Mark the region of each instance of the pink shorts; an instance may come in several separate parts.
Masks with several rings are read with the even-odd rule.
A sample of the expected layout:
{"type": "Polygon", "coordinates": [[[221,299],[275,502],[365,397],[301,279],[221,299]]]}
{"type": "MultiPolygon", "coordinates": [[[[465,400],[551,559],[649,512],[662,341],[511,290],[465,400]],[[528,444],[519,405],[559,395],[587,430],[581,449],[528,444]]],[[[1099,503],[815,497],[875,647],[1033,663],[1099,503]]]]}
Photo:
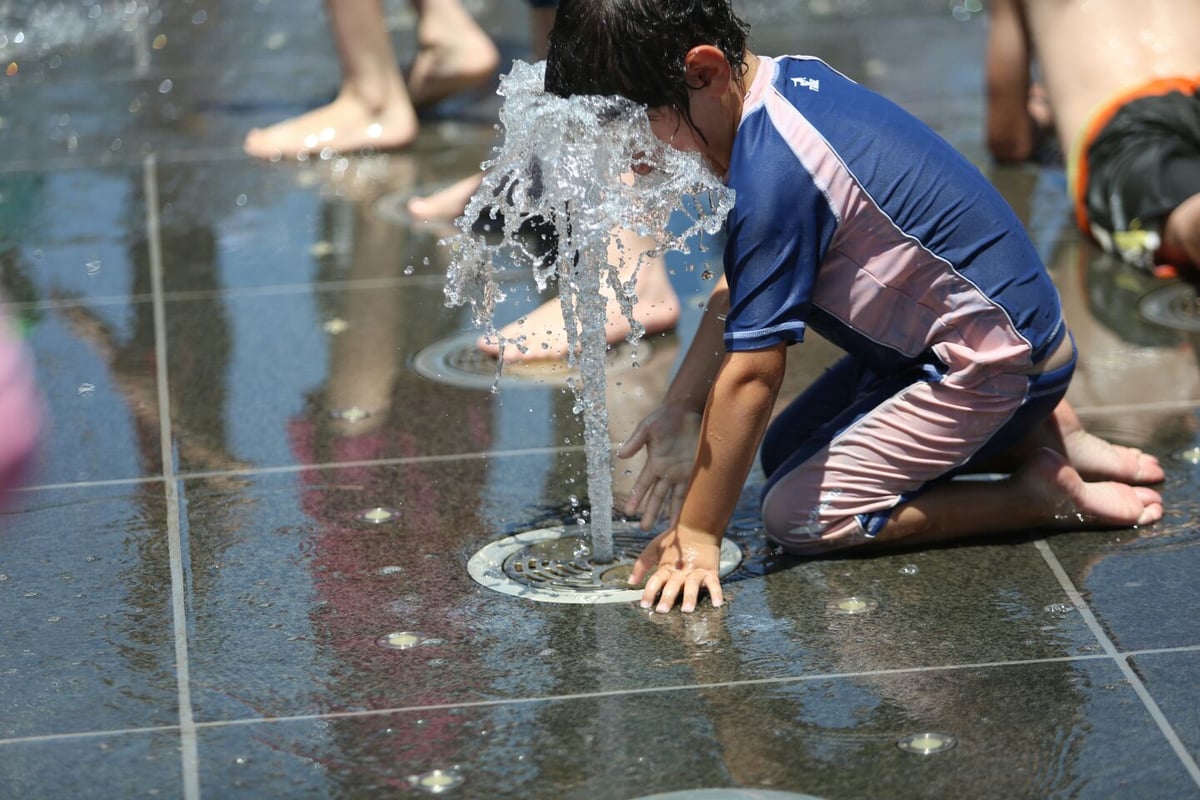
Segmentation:
{"type": "Polygon", "coordinates": [[[971,387],[955,386],[930,366],[916,366],[911,372],[879,376],[849,356],[830,368],[773,421],[763,441],[761,458],[768,480],[763,492],[762,511],[767,537],[793,554],[812,555],[865,544],[883,528],[893,510],[937,484],[969,471],[1005,452],[1050,417],[1065,393],[1076,364],[1074,358],[1065,366],[1034,375],[1003,373],[971,387]]]}

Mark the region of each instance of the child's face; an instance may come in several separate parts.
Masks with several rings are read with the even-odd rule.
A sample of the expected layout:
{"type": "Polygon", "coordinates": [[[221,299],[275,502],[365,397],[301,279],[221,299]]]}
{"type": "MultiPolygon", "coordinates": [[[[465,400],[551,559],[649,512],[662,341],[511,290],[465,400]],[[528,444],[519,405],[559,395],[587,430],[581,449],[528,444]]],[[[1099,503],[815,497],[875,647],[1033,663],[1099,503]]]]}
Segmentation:
{"type": "Polygon", "coordinates": [[[719,168],[708,145],[688,123],[684,117],[673,107],[663,106],[646,110],[652,132],[658,139],[674,149],[686,152],[695,152],[701,154],[708,166],[719,174],[723,174],[724,170],[719,168]]]}
{"type": "Polygon", "coordinates": [[[676,149],[687,152],[704,152],[701,146],[703,143],[688,124],[681,114],[672,107],[667,106],[648,109],[647,114],[652,132],[661,141],[676,149]]]}

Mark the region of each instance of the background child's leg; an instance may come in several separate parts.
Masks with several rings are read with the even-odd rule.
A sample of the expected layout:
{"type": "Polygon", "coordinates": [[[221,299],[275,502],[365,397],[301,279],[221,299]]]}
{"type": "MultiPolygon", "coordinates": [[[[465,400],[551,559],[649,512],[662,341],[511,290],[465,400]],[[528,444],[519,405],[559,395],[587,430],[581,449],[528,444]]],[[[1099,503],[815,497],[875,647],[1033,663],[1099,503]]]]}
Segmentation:
{"type": "Polygon", "coordinates": [[[248,154],[262,158],[291,157],[328,148],[343,152],[352,152],[369,148],[386,149],[406,146],[416,137],[418,130],[417,116],[395,59],[380,0],[327,0],[326,7],[342,69],[342,84],[337,97],[329,104],[263,129],[254,129],[247,134],[243,147],[248,154]]]}

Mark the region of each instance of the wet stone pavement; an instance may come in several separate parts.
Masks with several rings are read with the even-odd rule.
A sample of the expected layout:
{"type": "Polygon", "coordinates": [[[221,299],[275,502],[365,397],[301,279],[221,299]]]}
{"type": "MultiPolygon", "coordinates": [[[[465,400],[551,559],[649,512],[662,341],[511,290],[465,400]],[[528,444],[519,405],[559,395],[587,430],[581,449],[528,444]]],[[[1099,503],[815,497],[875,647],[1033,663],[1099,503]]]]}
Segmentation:
{"type": "MultiPolygon", "coordinates": [[[[744,788],[823,798],[1172,798],[1200,796],[1199,439],[1195,309],[1150,322],[1138,308],[1161,285],[1100,257],[1070,226],[1061,167],[992,168],[981,146],[983,13],[955,0],[745,2],[757,51],[814,53],[916,112],[987,171],[1022,214],[1061,290],[1082,355],[1071,398],[1095,431],[1158,453],[1168,466],[1166,520],[1150,529],[1025,536],[963,547],[803,562],[773,554],[756,526],[753,480],[731,535],[747,558],[726,586],[731,603],[687,616],[650,614],[633,604],[568,605],[511,597],[476,584],[466,562],[491,541],[578,515],[587,504],[581,429],[559,375],[526,375],[499,388],[442,381],[415,368],[426,349],[471,331],[466,312],[443,305],[444,229],[412,223],[402,201],[471,173],[493,146],[499,99],[486,90],[436,108],[407,153],[260,164],[240,153],[243,133],[329,99],[339,70],[317,0],[0,1],[0,236],[0,278],[33,353],[51,416],[36,473],[0,517],[0,798],[355,798],[436,795],[465,798],[639,798],[661,793],[744,788]]],[[[669,261],[689,310],[677,333],[650,339],[632,366],[610,374],[615,439],[624,435],[662,390],[707,287],[703,254],[669,261]]],[[[527,6],[516,0],[471,5],[509,60],[528,57],[527,6]]],[[[814,340],[793,352],[789,387],[800,386],[830,361],[832,349],[814,340]]],[[[386,3],[401,60],[412,54],[412,19],[404,3],[386,3]]],[[[511,276],[508,317],[539,301],[525,271],[511,276]]]]}

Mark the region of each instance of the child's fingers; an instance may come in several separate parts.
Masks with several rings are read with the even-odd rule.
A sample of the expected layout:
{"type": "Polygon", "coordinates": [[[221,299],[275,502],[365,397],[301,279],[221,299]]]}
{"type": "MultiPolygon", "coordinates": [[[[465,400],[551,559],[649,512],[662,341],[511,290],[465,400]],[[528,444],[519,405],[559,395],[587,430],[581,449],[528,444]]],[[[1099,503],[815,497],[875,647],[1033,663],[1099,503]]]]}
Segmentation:
{"type": "Polygon", "coordinates": [[[647,443],[648,437],[647,427],[644,420],[635,429],[629,438],[618,448],[617,453],[618,457],[623,458],[628,458],[634,455],[647,443]]]}
{"type": "Polygon", "coordinates": [[[721,607],[724,603],[723,592],[718,573],[708,572],[704,579],[704,586],[708,591],[713,607],[721,607]]]}
{"type": "Polygon", "coordinates": [[[704,579],[704,571],[697,570],[689,573],[685,582],[681,604],[681,611],[685,613],[691,613],[697,605],[700,588],[704,579]]]}
{"type": "Polygon", "coordinates": [[[640,520],[640,528],[645,531],[651,530],[656,524],[660,518],[661,504],[656,507],[647,506],[640,520]]]}
{"type": "Polygon", "coordinates": [[[655,610],[659,613],[668,613],[673,606],[685,582],[685,573],[661,568],[656,576],[664,574],[668,576],[659,593],[659,601],[655,610]]]}
{"type": "Polygon", "coordinates": [[[654,605],[655,599],[659,597],[660,593],[665,597],[666,593],[666,585],[671,574],[667,569],[660,568],[648,579],[644,587],[640,603],[642,608],[649,608],[654,605]]]}
{"type": "Polygon", "coordinates": [[[648,492],[653,486],[656,479],[652,469],[647,465],[641,471],[634,483],[625,507],[625,513],[633,514],[642,508],[648,492]]]}
{"type": "Polygon", "coordinates": [[[700,589],[704,588],[708,591],[712,605],[717,608],[723,604],[723,595],[718,574],[706,569],[692,571],[687,578],[681,603],[681,611],[689,613],[695,610],[699,600],[700,589]]]}
{"type": "Polygon", "coordinates": [[[643,524],[649,519],[651,526],[658,519],[665,502],[668,498],[671,490],[671,483],[665,478],[656,478],[648,495],[643,498],[643,524]]]}
{"type": "Polygon", "coordinates": [[[635,585],[640,583],[650,567],[656,564],[655,558],[650,553],[652,548],[646,547],[634,562],[628,582],[629,585],[635,585]]]}
{"type": "Polygon", "coordinates": [[[677,524],[683,505],[686,494],[682,489],[672,493],[670,508],[670,519],[669,523],[673,527],[677,524]]]}

